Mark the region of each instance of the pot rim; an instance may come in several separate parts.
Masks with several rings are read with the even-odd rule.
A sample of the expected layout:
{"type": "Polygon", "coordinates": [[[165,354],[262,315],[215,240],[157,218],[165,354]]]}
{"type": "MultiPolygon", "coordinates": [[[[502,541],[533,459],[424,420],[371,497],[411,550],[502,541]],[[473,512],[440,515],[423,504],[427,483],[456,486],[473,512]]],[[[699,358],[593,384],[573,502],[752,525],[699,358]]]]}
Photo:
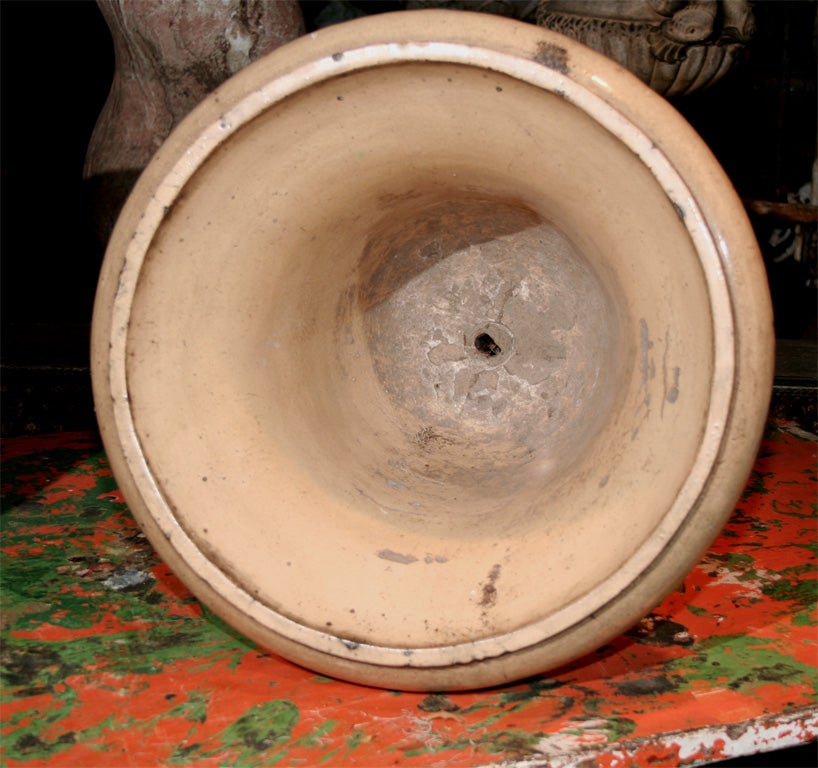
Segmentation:
{"type": "Polygon", "coordinates": [[[94,316],[93,365],[95,396],[105,446],[126,498],[157,549],[199,597],[232,623],[244,623],[246,634],[308,665],[337,671],[330,661],[352,665],[351,677],[376,682],[392,668],[426,673],[430,682],[439,668],[499,661],[511,654],[531,653],[561,662],[611,637],[612,608],[623,601],[632,607],[618,617],[613,628],[618,631],[630,625],[681,580],[724,523],[756,454],[771,381],[771,325],[768,295],[759,278],[758,252],[735,193],[703,143],[666,102],[608,59],[559,34],[517,21],[457,11],[413,11],[357,20],[301,38],[248,67],[210,95],[171,135],[144,173],[122,213],[106,255],[94,316]],[[132,305],[143,261],[161,224],[188,181],[222,143],[249,121],[289,96],[324,81],[366,69],[408,61],[478,66],[512,77],[570,101],[624,143],[652,173],[680,215],[699,256],[713,315],[714,368],[706,430],[688,477],[658,527],[613,576],[548,617],[505,634],[456,644],[410,649],[354,643],[295,622],[256,600],[210,560],[186,533],[163,496],[138,437],[128,395],[127,344],[132,305]],[[580,646],[573,633],[608,614],[608,629],[601,623],[580,646]],[[690,553],[668,573],[660,572],[670,550],[679,553],[690,553]],[[727,478],[725,463],[732,462],[734,477],[727,478]],[[752,312],[756,334],[745,321],[752,312]]]}

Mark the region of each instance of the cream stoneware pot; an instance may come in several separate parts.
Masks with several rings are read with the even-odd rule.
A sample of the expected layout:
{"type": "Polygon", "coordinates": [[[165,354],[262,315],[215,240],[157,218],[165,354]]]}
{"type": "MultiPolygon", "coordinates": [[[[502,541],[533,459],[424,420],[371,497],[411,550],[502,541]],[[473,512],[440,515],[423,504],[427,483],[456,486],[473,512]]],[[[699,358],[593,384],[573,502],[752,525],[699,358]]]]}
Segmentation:
{"type": "Polygon", "coordinates": [[[734,191],[704,143],[668,104],[612,61],[556,33],[512,20],[463,12],[419,11],[368,17],[300,38],[244,69],[205,99],[170,136],[140,178],[115,228],[102,271],[93,325],[93,375],[99,419],[108,455],[127,502],[158,552],[203,602],[254,641],[310,669],[370,685],[419,690],[465,689],[499,684],[547,670],[588,652],[635,623],[681,581],[721,528],[749,474],[766,416],[772,373],[772,322],[765,277],[753,235],[734,191]]]}

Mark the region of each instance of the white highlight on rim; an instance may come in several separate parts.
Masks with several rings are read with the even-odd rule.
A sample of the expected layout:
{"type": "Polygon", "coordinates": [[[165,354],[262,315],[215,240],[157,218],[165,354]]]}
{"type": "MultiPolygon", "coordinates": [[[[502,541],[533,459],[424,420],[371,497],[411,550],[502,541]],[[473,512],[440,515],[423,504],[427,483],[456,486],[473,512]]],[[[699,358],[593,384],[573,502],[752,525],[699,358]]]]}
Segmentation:
{"type": "Polygon", "coordinates": [[[226,111],[199,135],[156,189],[127,248],[113,303],[109,359],[109,380],[115,423],[126,462],[144,503],[164,536],[192,571],[204,580],[218,595],[261,626],[299,644],[336,657],[388,667],[434,668],[492,658],[530,647],[560,634],[603,608],[647,570],[677,532],[702,493],[722,443],[734,387],[735,361],[733,352],[734,324],[732,306],[719,252],[701,211],[683,179],[651,139],[614,107],[564,74],[529,59],[467,44],[431,42],[402,44],[385,43],[344,51],[342,57],[323,57],[271,81],[226,111]],[[153,476],[137,436],[128,398],[126,351],[132,305],[143,261],[165,214],[191,177],[221,143],[254,117],[291,94],[343,74],[401,62],[419,62],[456,64],[492,70],[560,95],[585,112],[634,152],[653,174],[669,198],[684,211],[684,223],[699,255],[712,306],[723,310],[713,328],[715,356],[707,429],[689,474],[670,509],[648,539],[609,579],[547,618],[502,635],[446,646],[418,648],[407,657],[404,648],[344,643],[341,638],[295,622],[257,601],[206,557],[176,520],[153,476]],[[238,605],[235,598],[238,591],[245,605],[238,605]]]}

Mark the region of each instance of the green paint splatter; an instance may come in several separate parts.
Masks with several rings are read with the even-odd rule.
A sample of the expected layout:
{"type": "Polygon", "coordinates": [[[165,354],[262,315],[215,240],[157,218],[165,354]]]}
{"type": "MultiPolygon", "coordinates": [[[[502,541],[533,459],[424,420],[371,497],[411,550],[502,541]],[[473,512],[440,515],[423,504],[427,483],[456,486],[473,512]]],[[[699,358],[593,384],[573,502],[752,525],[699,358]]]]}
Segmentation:
{"type": "Polygon", "coordinates": [[[814,530],[808,530],[806,531],[800,531],[799,535],[805,538],[802,540],[794,541],[787,544],[789,545],[807,550],[813,557],[818,558],[818,540],[811,539],[815,534],[814,530]]]}
{"type": "Polygon", "coordinates": [[[194,647],[202,668],[209,668],[219,662],[246,651],[246,645],[236,643],[231,636],[222,634],[214,627],[200,620],[179,620],[141,631],[126,632],[59,642],[47,642],[17,639],[6,641],[0,655],[0,683],[7,695],[17,698],[24,694],[24,689],[38,688],[49,691],[70,676],[85,674],[89,669],[118,675],[156,674],[179,661],[189,661],[194,647]]]}
{"type": "Polygon", "coordinates": [[[609,732],[608,741],[613,742],[621,740],[631,735],[636,728],[636,722],[628,718],[620,717],[607,718],[603,729],[609,732]]]}
{"type": "Polygon", "coordinates": [[[253,706],[233,723],[221,733],[221,740],[227,749],[238,747],[239,751],[237,763],[241,765],[248,758],[282,744],[288,740],[299,718],[299,711],[296,705],[288,700],[276,700],[253,706]]]}
{"type": "Polygon", "coordinates": [[[193,723],[205,724],[207,717],[207,710],[209,703],[209,697],[203,693],[198,691],[194,691],[189,694],[187,700],[171,708],[168,712],[164,713],[160,716],[162,719],[169,718],[183,718],[193,723]]]}
{"type": "Polygon", "coordinates": [[[441,751],[454,748],[463,749],[475,746],[482,751],[492,754],[507,754],[519,756],[536,753],[538,744],[545,734],[540,731],[531,732],[523,729],[514,728],[475,736],[468,739],[462,739],[451,742],[445,742],[437,747],[434,751],[441,751]]]}
{"type": "Polygon", "coordinates": [[[70,748],[76,743],[76,734],[72,732],[66,732],[53,741],[44,740],[34,730],[40,732],[43,726],[39,722],[35,728],[27,729],[17,735],[13,743],[6,742],[8,746],[8,756],[19,761],[44,760],[70,748]]]}
{"type": "Polygon", "coordinates": [[[741,499],[746,500],[755,494],[767,494],[771,492],[767,486],[766,481],[775,477],[775,472],[762,472],[757,469],[753,469],[751,475],[750,479],[742,495],[741,499]]]}
{"type": "Polygon", "coordinates": [[[792,499],[786,502],[773,499],[771,503],[772,509],[778,514],[804,519],[810,519],[815,517],[815,511],[811,505],[805,509],[804,506],[805,503],[803,499],[792,499]]]}
{"type": "Polygon", "coordinates": [[[717,561],[726,565],[732,570],[744,570],[753,566],[755,561],[753,557],[747,554],[730,552],[721,554],[720,553],[708,553],[708,559],[717,561]]]}
{"type": "Polygon", "coordinates": [[[92,727],[79,731],[65,731],[51,740],[44,739],[42,734],[69,714],[73,703],[58,710],[50,709],[45,710],[35,709],[28,713],[33,724],[4,736],[4,742],[7,746],[6,756],[20,761],[45,760],[69,749],[76,743],[89,743],[115,728],[115,717],[111,715],[92,727]]]}
{"type": "Polygon", "coordinates": [[[589,716],[593,716],[597,715],[604,700],[599,697],[591,697],[583,699],[582,704],[584,713],[589,716]]]}
{"type": "Polygon", "coordinates": [[[688,690],[695,679],[747,692],[765,683],[776,682],[785,685],[805,685],[815,691],[815,669],[779,652],[775,647],[776,641],[763,638],[756,638],[744,635],[729,635],[708,638],[697,644],[697,656],[693,658],[681,658],[673,660],[664,665],[666,673],[673,673],[679,690],[688,690]]]}
{"type": "Polygon", "coordinates": [[[762,593],[774,600],[792,602],[801,609],[814,609],[818,600],[818,584],[815,579],[816,566],[810,563],[783,569],[778,574],[781,578],[774,581],[769,581],[762,585],[762,593]],[[809,575],[813,578],[803,578],[809,575]]]}
{"type": "Polygon", "coordinates": [[[329,733],[338,725],[339,721],[334,719],[326,721],[295,742],[294,746],[304,746],[308,748],[323,747],[325,746],[323,739],[329,733]]]}
{"type": "Polygon", "coordinates": [[[428,694],[418,705],[418,709],[425,712],[454,712],[459,710],[460,706],[453,702],[447,694],[428,694]]]}
{"type": "MultiPolygon", "coordinates": [[[[509,710],[499,710],[472,724],[466,727],[468,731],[477,731],[492,727],[501,720],[507,716],[509,712],[516,711],[518,707],[514,707],[509,710]]],[[[480,707],[472,707],[467,710],[463,710],[463,712],[475,711],[480,707]]]]}
{"type": "Polygon", "coordinates": [[[814,626],[818,625],[818,617],[813,610],[796,613],[792,620],[792,624],[796,626],[814,626]]]}
{"type": "Polygon", "coordinates": [[[109,492],[117,487],[102,452],[98,450],[99,444],[94,441],[81,441],[77,445],[51,449],[47,451],[37,450],[31,453],[12,458],[3,457],[4,478],[10,478],[3,486],[0,502],[0,527],[6,528],[6,513],[25,504],[29,504],[56,490],[64,490],[63,476],[88,475],[95,477],[95,487],[91,490],[101,493],[109,492]],[[95,450],[99,451],[86,459],[83,453],[95,450]]]}
{"type": "Polygon", "coordinates": [[[184,764],[219,756],[220,765],[236,765],[243,766],[253,764],[273,765],[286,755],[286,751],[270,754],[274,748],[283,746],[291,737],[292,731],[299,719],[299,710],[293,702],[283,699],[263,703],[253,706],[206,744],[195,744],[177,748],[167,762],[177,764],[184,764]],[[210,746],[210,741],[216,741],[216,746],[210,746]]]}
{"type": "Polygon", "coordinates": [[[499,697],[499,706],[506,706],[513,703],[528,702],[540,698],[543,693],[562,686],[563,682],[550,678],[537,678],[527,683],[526,687],[522,689],[513,689],[502,693],[499,697]]]}
{"type": "Polygon", "coordinates": [[[361,728],[354,728],[350,736],[346,740],[346,744],[348,752],[351,752],[366,740],[366,731],[361,728]]]}

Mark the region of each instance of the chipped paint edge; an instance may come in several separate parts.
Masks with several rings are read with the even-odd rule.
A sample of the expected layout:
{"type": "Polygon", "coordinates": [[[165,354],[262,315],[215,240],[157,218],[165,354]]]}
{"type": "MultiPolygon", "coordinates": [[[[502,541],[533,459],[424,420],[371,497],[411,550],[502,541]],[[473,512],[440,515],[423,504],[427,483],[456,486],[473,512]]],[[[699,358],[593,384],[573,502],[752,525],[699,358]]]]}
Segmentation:
{"type": "Polygon", "coordinates": [[[719,761],[803,745],[818,739],[818,706],[809,706],[783,714],[779,713],[735,723],[719,724],[690,730],[663,733],[659,742],[654,735],[559,754],[549,753],[538,757],[487,764],[481,768],[504,766],[511,768],[585,768],[604,765],[608,768],[638,768],[645,765],[646,750],[660,750],[668,754],[668,760],[654,759],[649,763],[659,768],[663,766],[681,766],[693,768],[719,761]]]}

